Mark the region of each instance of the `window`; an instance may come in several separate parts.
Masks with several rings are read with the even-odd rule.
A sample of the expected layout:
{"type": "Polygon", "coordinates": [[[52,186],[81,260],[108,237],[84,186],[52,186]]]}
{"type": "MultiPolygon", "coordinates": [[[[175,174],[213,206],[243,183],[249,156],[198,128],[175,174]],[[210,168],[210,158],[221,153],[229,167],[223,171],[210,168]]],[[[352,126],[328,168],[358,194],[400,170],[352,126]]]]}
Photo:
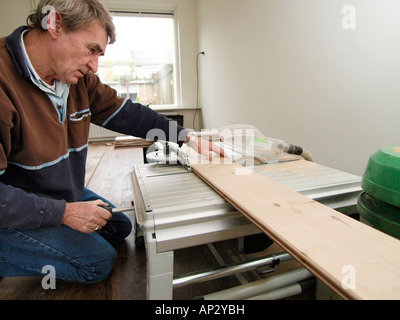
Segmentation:
{"type": "Polygon", "coordinates": [[[117,35],[117,39],[114,44],[107,46],[105,55],[100,58],[98,74],[102,82],[114,88],[121,97],[125,97],[145,105],[158,106],[169,106],[176,105],[176,90],[175,37],[173,13],[154,14],[132,13],[112,13],[117,35]]]}

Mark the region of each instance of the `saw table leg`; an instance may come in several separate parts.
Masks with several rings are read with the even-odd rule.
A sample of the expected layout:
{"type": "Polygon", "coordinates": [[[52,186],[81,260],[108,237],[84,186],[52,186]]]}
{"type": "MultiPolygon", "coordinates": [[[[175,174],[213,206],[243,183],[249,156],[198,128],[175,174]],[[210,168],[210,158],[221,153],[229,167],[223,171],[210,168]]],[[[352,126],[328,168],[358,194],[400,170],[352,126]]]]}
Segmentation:
{"type": "Polygon", "coordinates": [[[145,237],[146,243],[147,265],[147,300],[172,300],[173,288],[173,251],[160,253],[157,252],[156,241],[153,237],[153,233],[146,232],[145,237]]]}

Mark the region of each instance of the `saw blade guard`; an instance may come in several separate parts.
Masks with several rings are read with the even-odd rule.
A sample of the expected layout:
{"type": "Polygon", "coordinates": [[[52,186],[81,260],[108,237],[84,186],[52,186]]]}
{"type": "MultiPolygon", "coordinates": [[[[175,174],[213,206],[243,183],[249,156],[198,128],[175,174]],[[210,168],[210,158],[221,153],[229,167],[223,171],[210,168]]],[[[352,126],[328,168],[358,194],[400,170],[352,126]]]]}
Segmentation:
{"type": "Polygon", "coordinates": [[[307,160],[313,161],[311,155],[302,148],[278,139],[267,137],[260,132],[257,128],[251,125],[239,124],[222,127],[218,129],[218,134],[221,146],[232,160],[233,161],[243,165],[261,164],[278,162],[278,157],[285,153],[299,155],[300,155],[307,160]]]}
{"type": "Polygon", "coordinates": [[[285,151],[285,142],[281,140],[268,138],[263,135],[258,129],[250,125],[230,125],[218,129],[221,146],[232,160],[233,161],[243,165],[259,164],[266,163],[277,162],[279,156],[285,151]]]}

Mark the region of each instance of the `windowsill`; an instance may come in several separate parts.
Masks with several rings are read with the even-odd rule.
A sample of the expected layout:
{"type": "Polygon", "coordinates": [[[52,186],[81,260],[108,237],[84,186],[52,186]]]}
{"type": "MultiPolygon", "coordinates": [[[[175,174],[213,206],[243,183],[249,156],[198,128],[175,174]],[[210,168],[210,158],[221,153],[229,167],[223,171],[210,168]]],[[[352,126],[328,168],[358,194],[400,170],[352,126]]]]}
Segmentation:
{"type": "Polygon", "coordinates": [[[150,108],[158,112],[169,111],[177,111],[188,110],[192,110],[201,109],[201,107],[182,107],[170,105],[171,106],[151,106],[150,104],[150,108]]]}

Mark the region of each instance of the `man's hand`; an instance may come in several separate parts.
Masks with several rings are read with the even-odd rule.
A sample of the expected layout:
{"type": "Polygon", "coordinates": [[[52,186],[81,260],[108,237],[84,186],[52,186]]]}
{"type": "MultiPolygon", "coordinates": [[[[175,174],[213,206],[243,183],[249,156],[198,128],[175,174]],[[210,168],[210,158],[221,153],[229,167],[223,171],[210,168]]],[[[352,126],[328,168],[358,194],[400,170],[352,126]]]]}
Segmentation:
{"type": "Polygon", "coordinates": [[[202,139],[194,134],[190,133],[187,138],[185,142],[187,146],[192,148],[193,149],[198,153],[204,156],[210,161],[214,158],[213,153],[217,156],[224,157],[225,157],[224,150],[225,149],[221,148],[215,144],[208,140],[202,139]]]}
{"type": "Polygon", "coordinates": [[[68,203],[67,202],[66,207],[62,221],[62,224],[68,225],[71,228],[84,233],[93,233],[98,230],[100,230],[102,226],[106,225],[107,221],[112,217],[111,213],[104,209],[98,206],[100,205],[104,206],[108,206],[108,204],[100,200],[95,200],[95,201],[68,203]]]}

